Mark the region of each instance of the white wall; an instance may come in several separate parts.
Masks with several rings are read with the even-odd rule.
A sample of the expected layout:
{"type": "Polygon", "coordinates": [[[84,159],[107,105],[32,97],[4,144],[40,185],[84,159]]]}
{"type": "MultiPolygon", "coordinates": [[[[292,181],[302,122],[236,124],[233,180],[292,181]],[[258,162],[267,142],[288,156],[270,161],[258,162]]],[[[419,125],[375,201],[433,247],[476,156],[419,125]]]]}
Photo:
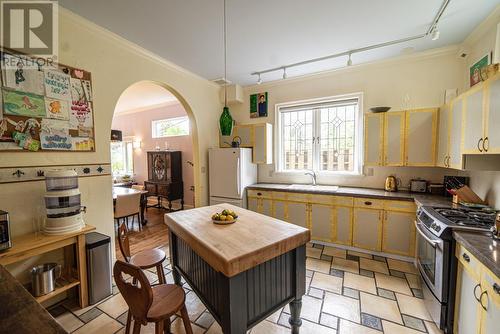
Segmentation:
{"type": "MultiPolygon", "coordinates": [[[[207,204],[208,192],[208,184],[206,172],[208,147],[216,144],[217,122],[221,107],[218,97],[219,87],[212,83],[153,55],[60,7],[59,16],[59,32],[60,62],[68,65],[85,69],[92,73],[93,84],[96,140],[96,153],[61,153],[49,152],[27,153],[0,153],[0,167],[55,165],[97,163],[110,164],[109,138],[114,108],[120,95],[127,87],[141,80],[150,80],[162,83],[175,90],[176,97],[186,104],[192,111],[193,120],[200,125],[198,131],[199,147],[194,148],[195,178],[199,205],[207,204]]],[[[41,200],[43,186],[43,182],[29,182],[20,184],[0,184],[0,208],[9,212],[12,220],[12,230],[14,237],[32,231],[32,207],[41,200]]],[[[113,215],[111,189],[111,176],[82,178],[82,203],[87,206],[86,222],[97,227],[97,231],[113,236],[113,215]]]]}
{"type": "MultiPolygon", "coordinates": [[[[236,121],[240,123],[263,122],[274,123],[275,113],[275,104],[279,103],[359,92],[363,92],[364,112],[374,106],[391,106],[393,111],[401,110],[403,106],[403,100],[406,96],[410,97],[411,108],[438,107],[443,104],[445,89],[462,87],[463,76],[463,61],[456,57],[457,48],[450,47],[444,49],[427,51],[423,53],[370,64],[363,64],[326,73],[306,77],[294,78],[245,87],[245,95],[243,104],[231,106],[231,112],[236,121]],[[258,92],[268,91],[269,105],[268,110],[269,114],[268,118],[249,119],[249,95],[258,92]]],[[[394,174],[402,179],[403,185],[407,185],[410,178],[419,177],[436,182],[442,182],[443,175],[453,175],[460,172],[436,168],[416,168],[402,167],[398,168],[374,167],[372,176],[351,176],[323,177],[319,176],[318,181],[324,184],[346,185],[379,188],[383,187],[385,178],[388,174],[394,174]]],[[[310,177],[302,175],[292,176],[274,173],[274,165],[260,165],[259,170],[259,182],[310,182],[310,177]]]]}

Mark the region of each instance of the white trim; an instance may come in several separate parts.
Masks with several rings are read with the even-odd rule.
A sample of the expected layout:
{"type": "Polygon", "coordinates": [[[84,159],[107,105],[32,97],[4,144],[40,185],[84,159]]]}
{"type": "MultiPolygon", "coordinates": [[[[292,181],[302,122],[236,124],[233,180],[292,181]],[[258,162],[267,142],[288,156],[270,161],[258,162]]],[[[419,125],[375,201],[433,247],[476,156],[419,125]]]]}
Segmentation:
{"type": "Polygon", "coordinates": [[[186,114],[185,116],[179,116],[167,118],[155,119],[151,121],[151,135],[152,139],[157,139],[166,138],[177,137],[190,136],[191,134],[191,127],[189,118],[186,114]],[[186,134],[175,135],[157,136],[155,125],[158,122],[167,121],[171,121],[182,120],[187,120],[188,124],[188,133],[186,134]]]}
{"type": "MultiPolygon", "coordinates": [[[[295,175],[303,172],[306,170],[283,170],[282,167],[283,162],[281,158],[281,125],[280,108],[298,105],[302,105],[315,104],[323,102],[331,102],[356,98],[358,101],[358,112],[356,113],[355,122],[357,129],[355,136],[355,160],[354,169],[352,172],[344,171],[334,172],[336,171],[325,171],[317,170],[319,165],[318,156],[313,156],[313,166],[315,166],[315,171],[318,175],[335,176],[345,175],[348,176],[363,176],[363,164],[364,150],[363,146],[364,130],[363,92],[354,93],[325,97],[309,99],[280,103],[275,104],[275,115],[274,130],[276,138],[274,145],[274,161],[276,162],[274,165],[274,173],[280,175],[295,175]]],[[[319,133],[319,122],[317,122],[312,125],[317,127],[316,134],[319,133]]]]}
{"type": "Polygon", "coordinates": [[[120,112],[115,109],[114,115],[117,116],[126,115],[135,113],[140,112],[147,111],[160,108],[165,107],[176,105],[183,105],[175,98],[172,100],[156,104],[140,107],[136,108],[128,109],[121,111],[120,112]]]}

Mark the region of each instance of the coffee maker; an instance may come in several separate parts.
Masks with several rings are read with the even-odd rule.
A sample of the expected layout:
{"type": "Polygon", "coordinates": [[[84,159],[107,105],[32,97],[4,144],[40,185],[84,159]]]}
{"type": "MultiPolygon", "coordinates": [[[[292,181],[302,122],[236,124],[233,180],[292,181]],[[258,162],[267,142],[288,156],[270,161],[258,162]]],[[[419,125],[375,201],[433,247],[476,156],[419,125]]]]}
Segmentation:
{"type": "Polygon", "coordinates": [[[7,249],[11,247],[12,247],[12,241],[11,237],[10,228],[9,216],[7,212],[0,210],[0,251],[7,249]]]}

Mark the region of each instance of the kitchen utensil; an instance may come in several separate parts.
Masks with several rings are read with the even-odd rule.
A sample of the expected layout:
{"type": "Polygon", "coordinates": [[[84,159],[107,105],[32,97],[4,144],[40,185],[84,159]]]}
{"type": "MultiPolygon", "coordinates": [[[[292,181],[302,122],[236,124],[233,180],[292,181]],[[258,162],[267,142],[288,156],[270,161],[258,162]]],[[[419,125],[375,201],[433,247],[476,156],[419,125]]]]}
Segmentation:
{"type": "Polygon", "coordinates": [[[12,247],[12,242],[10,229],[10,225],[9,216],[7,212],[0,210],[0,251],[12,247]]]}
{"type": "Polygon", "coordinates": [[[456,194],[461,202],[462,201],[469,203],[484,204],[486,203],[474,192],[473,192],[468,186],[464,185],[456,190],[456,194]]]}
{"type": "Polygon", "coordinates": [[[370,111],[374,113],[377,113],[386,112],[392,108],[390,107],[374,107],[370,108],[370,111]]]}
{"type": "Polygon", "coordinates": [[[393,192],[397,192],[398,190],[398,186],[400,186],[401,180],[397,178],[394,176],[391,175],[387,177],[385,183],[385,191],[393,192]]]}
{"type": "Polygon", "coordinates": [[[463,185],[468,185],[469,183],[469,177],[455,176],[444,176],[443,184],[445,189],[444,189],[443,193],[445,197],[451,197],[455,193],[447,191],[450,189],[456,189],[460,184],[463,185]]]}
{"type": "Polygon", "coordinates": [[[427,192],[427,183],[429,183],[425,180],[419,179],[414,179],[410,180],[410,192],[414,192],[423,193],[427,192]]]}
{"type": "Polygon", "coordinates": [[[56,281],[61,275],[61,266],[56,263],[48,263],[31,268],[32,290],[32,294],[36,297],[44,295],[54,291],[56,285],[56,281]]]}
{"type": "Polygon", "coordinates": [[[236,136],[234,137],[233,138],[231,143],[231,147],[235,148],[239,148],[241,144],[242,139],[240,138],[242,137],[236,136]]]}

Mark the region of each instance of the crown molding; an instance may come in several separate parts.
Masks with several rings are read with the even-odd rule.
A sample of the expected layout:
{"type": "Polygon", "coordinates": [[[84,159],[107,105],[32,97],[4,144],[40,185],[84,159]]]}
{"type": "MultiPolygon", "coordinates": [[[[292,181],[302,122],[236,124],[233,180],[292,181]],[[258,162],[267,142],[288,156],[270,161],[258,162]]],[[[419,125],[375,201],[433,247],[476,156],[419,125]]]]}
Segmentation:
{"type": "Polygon", "coordinates": [[[141,57],[146,58],[156,63],[161,66],[166,67],[179,73],[190,76],[198,80],[203,81],[211,86],[220,88],[219,85],[188,70],[134,43],[91,21],[75,13],[59,4],[59,15],[67,16],[71,20],[75,22],[82,27],[93,33],[95,33],[108,39],[112,42],[132,52],[141,57]]]}
{"type": "Polygon", "coordinates": [[[127,109],[121,112],[116,112],[116,109],[114,115],[119,116],[137,113],[140,112],[156,109],[167,107],[175,105],[183,105],[176,99],[174,100],[168,101],[156,104],[137,108],[127,109]]]}
{"type": "Polygon", "coordinates": [[[484,34],[488,32],[492,29],[496,29],[500,21],[500,5],[498,5],[487,18],[480,23],[465,39],[461,45],[467,46],[474,45],[482,38],[484,34]]]}
{"type": "Polygon", "coordinates": [[[293,77],[286,79],[279,79],[265,82],[259,85],[255,84],[244,86],[244,90],[252,91],[257,90],[262,91],[263,87],[267,88],[287,84],[311,80],[321,78],[328,77],[335,74],[354,72],[358,71],[362,69],[382,67],[389,65],[408,63],[408,61],[416,61],[450,55],[455,55],[459,48],[459,45],[451,45],[443,47],[427,50],[407,55],[402,55],[390,58],[377,60],[354,65],[327,70],[293,77]]]}

